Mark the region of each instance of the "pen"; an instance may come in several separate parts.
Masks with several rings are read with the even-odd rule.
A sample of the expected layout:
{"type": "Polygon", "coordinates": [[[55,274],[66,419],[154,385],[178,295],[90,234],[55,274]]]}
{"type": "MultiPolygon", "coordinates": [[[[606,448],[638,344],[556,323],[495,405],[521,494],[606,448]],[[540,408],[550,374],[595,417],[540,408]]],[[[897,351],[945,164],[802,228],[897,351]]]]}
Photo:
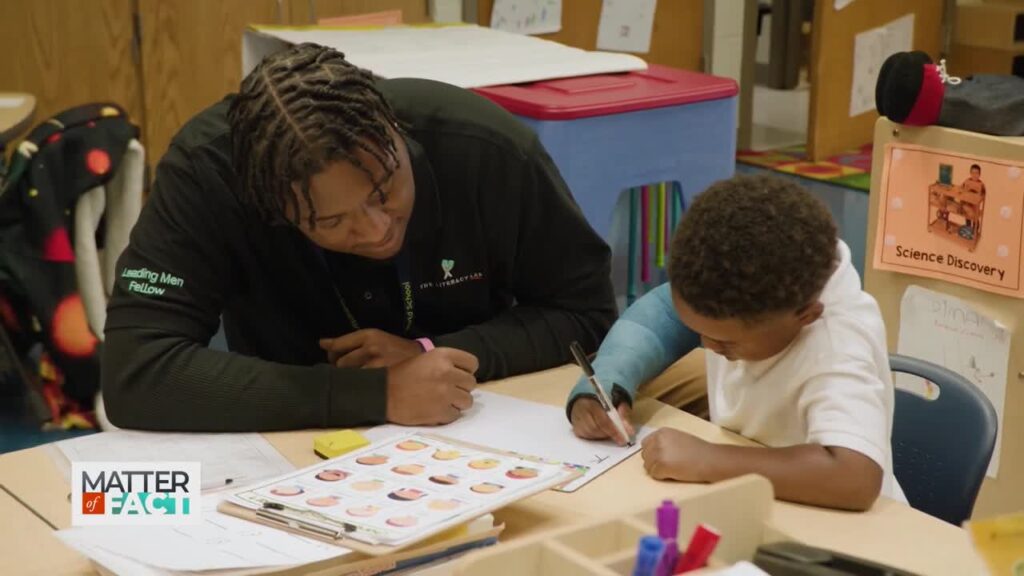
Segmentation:
{"type": "Polygon", "coordinates": [[[699,524],[696,528],[686,550],[680,558],[675,568],[674,574],[680,574],[699,569],[706,565],[720,538],[720,534],[714,529],[704,524],[699,524]]]}
{"type": "Polygon", "coordinates": [[[295,530],[303,530],[336,540],[342,537],[341,532],[310,524],[301,520],[295,519],[281,513],[273,511],[276,507],[265,507],[255,512],[257,516],[283,524],[295,530]]]}
{"type": "Polygon", "coordinates": [[[294,517],[287,514],[288,507],[280,503],[267,501],[263,503],[261,508],[256,511],[257,516],[279,523],[284,524],[296,530],[303,530],[336,540],[344,538],[344,534],[358,531],[357,527],[349,523],[342,523],[343,530],[336,530],[316,525],[299,518],[294,517]]]}
{"type": "Polygon", "coordinates": [[[223,483],[218,479],[214,479],[211,481],[205,482],[200,486],[200,490],[203,491],[222,487],[223,486],[229,486],[235,482],[235,478],[224,478],[223,483]]]}
{"type": "Polygon", "coordinates": [[[628,434],[620,415],[606,392],[597,379],[594,371],[579,343],[574,341],[570,345],[570,350],[576,361],[583,371],[589,382],[594,390],[599,402],[606,413],[621,436],[625,439],[628,446],[632,446],[636,441],[628,434]]]}

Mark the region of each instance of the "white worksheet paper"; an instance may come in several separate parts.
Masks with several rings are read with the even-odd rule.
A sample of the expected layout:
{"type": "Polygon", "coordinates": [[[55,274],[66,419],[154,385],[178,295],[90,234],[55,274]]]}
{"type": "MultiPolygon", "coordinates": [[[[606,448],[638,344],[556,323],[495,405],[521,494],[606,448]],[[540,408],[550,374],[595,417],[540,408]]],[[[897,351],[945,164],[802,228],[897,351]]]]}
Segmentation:
{"type": "MultiPolygon", "coordinates": [[[[1009,361],[1011,333],[1003,325],[964,301],[948,295],[913,285],[907,288],[902,298],[900,316],[900,329],[897,350],[900,354],[929,361],[947,368],[965,377],[986,395],[995,409],[999,425],[995,447],[987,472],[988,477],[996,478],[999,470],[1006,386],[1009,361]]],[[[913,376],[896,373],[895,386],[931,399],[942,393],[934,384],[913,376]]]]}
{"type": "Polygon", "coordinates": [[[226,494],[221,492],[203,496],[203,523],[196,526],[113,526],[78,527],[58,531],[57,535],[63,542],[89,556],[91,550],[99,549],[108,554],[163,570],[182,571],[198,571],[298,565],[325,560],[349,553],[348,549],[304,537],[218,512],[217,506],[226,494]]]}
{"type": "Polygon", "coordinates": [[[258,433],[220,434],[196,433],[168,433],[115,430],[75,438],[58,442],[57,447],[69,461],[199,461],[201,465],[202,490],[218,488],[226,485],[239,486],[261,479],[278,475],[294,470],[293,466],[258,433]]]}
{"type": "Polygon", "coordinates": [[[399,27],[374,30],[320,30],[260,29],[257,33],[280,39],[292,44],[311,42],[333,47],[345,53],[347,60],[384,78],[421,78],[435,80],[466,88],[538,81],[549,79],[646,69],[646,63],[634,55],[587,51],[540,38],[483,27],[466,25],[430,28],[412,27],[399,27]]]}
{"type": "Polygon", "coordinates": [[[563,407],[527,401],[500,394],[478,390],[473,393],[475,405],[454,423],[438,427],[408,427],[389,425],[373,428],[366,435],[375,441],[388,436],[419,431],[499,450],[565,463],[582,472],[582,476],[558,489],[567,492],[575,491],[640,450],[640,441],[654,430],[644,427],[637,430],[636,444],[631,447],[620,447],[609,441],[598,442],[579,439],[573,433],[563,407]]]}
{"type": "Polygon", "coordinates": [[[626,52],[647,53],[650,49],[657,0],[603,0],[596,44],[598,50],[605,50],[626,52]]]}
{"type": "Polygon", "coordinates": [[[897,52],[911,51],[913,44],[914,22],[914,14],[911,13],[892,21],[885,25],[856,34],[854,41],[854,59],[852,69],[852,82],[849,115],[854,117],[875,109],[875,90],[879,72],[882,65],[889,56],[897,52]]]}
{"type": "Polygon", "coordinates": [[[543,34],[561,31],[562,0],[494,0],[490,26],[494,29],[523,34],[543,34]]]}

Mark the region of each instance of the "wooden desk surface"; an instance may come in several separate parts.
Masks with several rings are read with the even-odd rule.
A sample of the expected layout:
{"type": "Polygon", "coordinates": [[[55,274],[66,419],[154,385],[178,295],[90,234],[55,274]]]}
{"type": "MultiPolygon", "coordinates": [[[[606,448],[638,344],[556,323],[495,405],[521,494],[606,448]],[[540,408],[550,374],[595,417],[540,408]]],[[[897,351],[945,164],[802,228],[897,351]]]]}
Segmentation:
{"type": "Polygon", "coordinates": [[[985,197],[981,192],[956,185],[948,185],[935,183],[929,186],[929,192],[936,192],[945,197],[951,198],[957,201],[974,205],[979,205],[984,201],[985,197]]]}
{"type": "Polygon", "coordinates": [[[10,570],[10,574],[93,574],[92,565],[89,561],[61,543],[54,534],[50,527],[7,493],[0,491],[0,551],[0,562],[8,567],[4,571],[10,570]]]}
{"type": "MultiPolygon", "coordinates": [[[[972,550],[965,531],[888,499],[882,499],[867,513],[848,513],[777,502],[773,512],[773,523],[781,531],[808,544],[828,548],[878,561],[921,574],[984,574],[982,566],[972,550]]],[[[654,481],[645,474],[638,454],[573,494],[546,492],[497,512],[496,516],[508,526],[501,540],[506,541],[585,519],[616,515],[655,505],[663,498],[678,497],[706,489],[701,485],[654,481]]],[[[58,527],[67,527],[70,521],[68,485],[53,462],[46,446],[0,456],[0,482],[58,527]]],[[[82,559],[58,542],[41,521],[26,511],[20,515],[0,514],[6,531],[19,532],[20,539],[0,538],[0,558],[12,558],[29,563],[38,555],[60,567],[50,573],[83,572],[82,559]],[[35,527],[21,535],[20,523],[30,524],[35,527]]],[[[578,372],[571,366],[487,384],[485,389],[543,403],[561,405],[578,372]]],[[[698,418],[653,401],[641,401],[637,407],[637,416],[651,426],[670,426],[683,429],[708,440],[723,443],[748,443],[746,440],[698,418]]],[[[269,433],[264,436],[296,466],[308,466],[320,460],[312,452],[312,439],[320,430],[269,433]]]]}

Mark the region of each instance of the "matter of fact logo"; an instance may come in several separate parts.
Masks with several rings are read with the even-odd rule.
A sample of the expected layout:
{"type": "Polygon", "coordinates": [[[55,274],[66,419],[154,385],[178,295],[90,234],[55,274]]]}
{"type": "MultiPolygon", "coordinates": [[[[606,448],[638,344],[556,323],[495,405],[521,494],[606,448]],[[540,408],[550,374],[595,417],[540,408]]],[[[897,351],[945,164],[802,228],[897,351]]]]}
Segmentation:
{"type": "Polygon", "coordinates": [[[200,464],[196,462],[73,462],[72,467],[72,525],[175,525],[199,523],[201,511],[200,492],[200,464]]]}

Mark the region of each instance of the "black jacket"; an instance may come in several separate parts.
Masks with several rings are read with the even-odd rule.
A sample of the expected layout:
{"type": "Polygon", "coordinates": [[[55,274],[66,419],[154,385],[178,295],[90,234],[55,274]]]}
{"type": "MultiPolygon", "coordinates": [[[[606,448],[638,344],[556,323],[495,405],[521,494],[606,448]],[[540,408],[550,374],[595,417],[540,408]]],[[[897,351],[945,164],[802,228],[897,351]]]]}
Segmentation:
{"type": "Polygon", "coordinates": [[[505,111],[471,92],[424,80],[382,80],[380,87],[406,128],[417,194],[402,253],[408,253],[403,275],[411,280],[415,319],[407,333],[395,262],[377,263],[345,255],[324,255],[293,227],[265,225],[235,197],[227,113],[230,97],[197,115],[179,132],[157,169],[154,189],[117,267],[118,282],[108,310],[102,369],[104,399],[109,419],[118,426],[167,430],[254,430],[348,426],[381,422],[386,418],[386,369],[341,369],[328,365],[317,339],[338,336],[354,329],[340,306],[336,286],[362,328],[376,327],[407,337],[431,336],[436,345],[463,349],[480,358],[479,381],[549,368],[569,361],[568,344],[574,339],[594,351],[616,317],[608,247],[588,225],[551,160],[533,133],[505,111]],[[222,317],[231,353],[207,349],[222,317]]]}

